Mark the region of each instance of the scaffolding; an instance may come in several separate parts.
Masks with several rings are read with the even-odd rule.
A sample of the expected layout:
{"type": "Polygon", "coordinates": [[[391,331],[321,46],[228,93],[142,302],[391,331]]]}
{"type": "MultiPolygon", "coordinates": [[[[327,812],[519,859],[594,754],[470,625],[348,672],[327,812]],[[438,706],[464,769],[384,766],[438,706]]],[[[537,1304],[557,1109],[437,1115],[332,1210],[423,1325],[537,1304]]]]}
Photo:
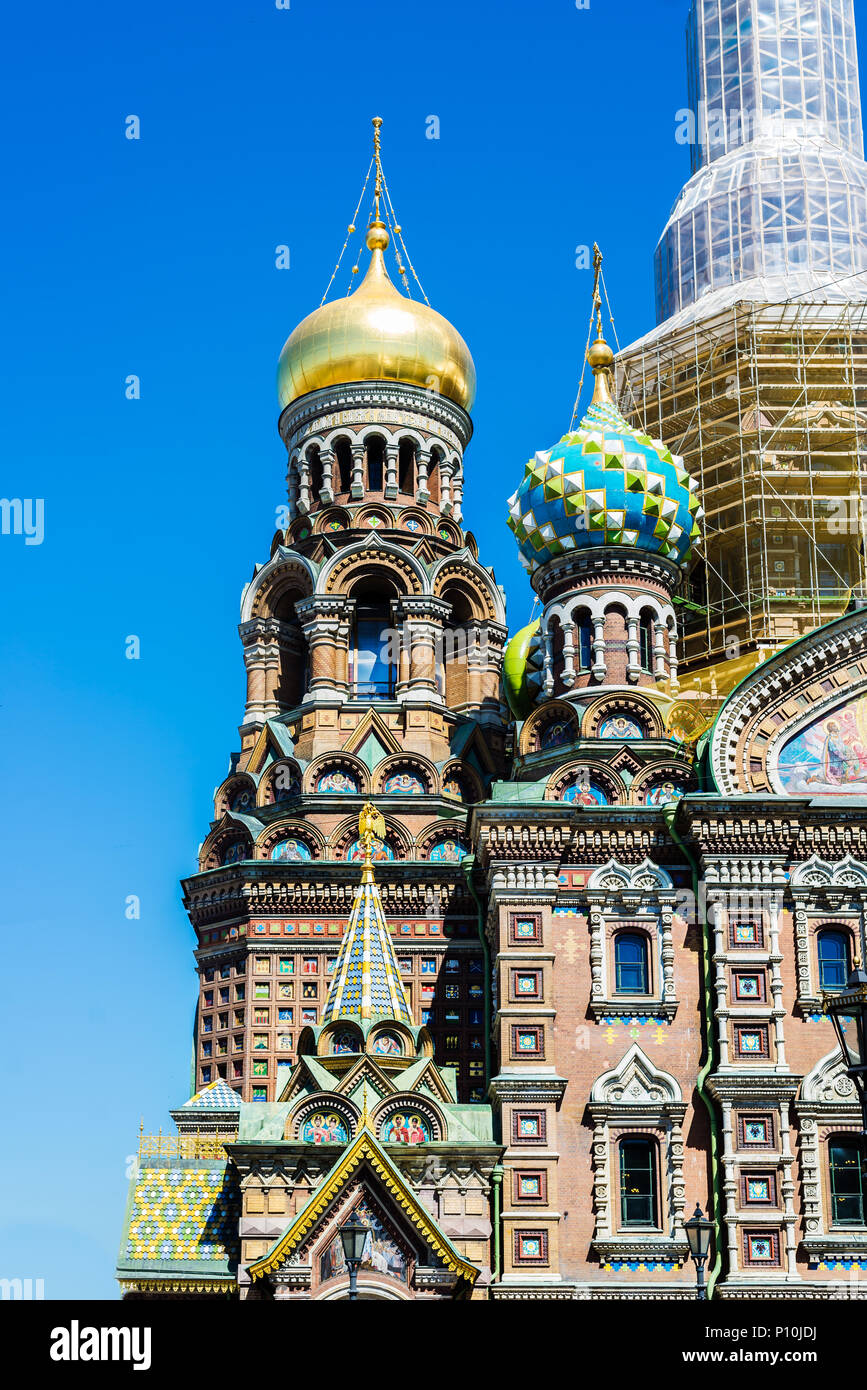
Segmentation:
{"type": "Polygon", "coordinates": [[[791,302],[773,304],[744,302],[666,333],[664,326],[620,354],[617,365],[619,402],[624,415],[684,458],[686,468],[698,480],[705,513],[703,545],[692,564],[679,604],[684,671],[769,650],[840,615],[855,596],[867,594],[864,535],[867,474],[867,303],[791,302]]]}

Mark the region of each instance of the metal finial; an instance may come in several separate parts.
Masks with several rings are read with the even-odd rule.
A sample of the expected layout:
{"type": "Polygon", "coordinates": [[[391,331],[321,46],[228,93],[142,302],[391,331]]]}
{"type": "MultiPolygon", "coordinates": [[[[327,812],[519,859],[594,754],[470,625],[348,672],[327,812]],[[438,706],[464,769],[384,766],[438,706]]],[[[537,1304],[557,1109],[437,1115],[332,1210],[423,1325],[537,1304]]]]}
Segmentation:
{"type": "Polygon", "coordinates": [[[375,218],[378,222],[380,216],[380,200],[382,189],[381,139],[380,133],[383,122],[381,117],[376,116],[371,119],[374,130],[374,156],[376,171],[375,194],[375,218]]]}

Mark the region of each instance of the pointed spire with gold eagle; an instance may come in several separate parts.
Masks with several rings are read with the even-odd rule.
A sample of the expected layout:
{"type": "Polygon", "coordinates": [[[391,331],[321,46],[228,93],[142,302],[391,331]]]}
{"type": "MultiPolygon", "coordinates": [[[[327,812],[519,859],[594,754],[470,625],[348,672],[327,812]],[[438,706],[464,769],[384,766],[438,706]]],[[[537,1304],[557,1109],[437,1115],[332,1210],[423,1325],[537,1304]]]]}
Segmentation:
{"type": "Polygon", "coordinates": [[[373,867],[374,842],[384,840],[386,827],[382,815],[372,803],[366,803],[359,814],[359,836],[364,855],[360,885],[356,891],[351,917],[340,951],[322,1015],[322,1024],[349,1017],[363,1020],[386,1018],[412,1026],[412,1017],[400,974],[373,867]]]}

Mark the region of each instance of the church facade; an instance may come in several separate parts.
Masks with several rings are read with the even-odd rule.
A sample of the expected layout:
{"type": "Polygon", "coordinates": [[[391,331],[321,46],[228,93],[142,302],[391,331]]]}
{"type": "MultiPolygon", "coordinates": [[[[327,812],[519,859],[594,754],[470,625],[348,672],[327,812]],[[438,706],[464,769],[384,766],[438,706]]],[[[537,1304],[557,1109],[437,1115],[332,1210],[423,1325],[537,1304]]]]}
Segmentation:
{"type": "Polygon", "coordinates": [[[124,1296],[302,1301],[348,1297],[340,1227],[353,1212],[369,1227],[358,1296],[375,1300],[694,1298],[684,1222],[698,1202],[715,1221],[711,1292],[719,1298],[858,1298],[867,1252],[861,1113],[822,1005],[863,951],[867,863],[867,611],[857,607],[766,657],[710,709],[679,684],[679,598],[704,530],[698,489],[677,454],[626,421],[613,398],[613,357],[599,323],[588,355],[594,398],[578,428],[528,461],[507,515],[537,598],[539,617],[509,640],[503,594],[465,525],[462,487],[476,373],[466,343],[444,317],[395,288],[384,255],[401,244],[382,176],[377,129],[369,267],[352,295],[319,307],[292,333],[279,360],[280,432],[288,453],[286,520],[243,593],[240,630],[248,685],[239,743],[183,899],[195,932],[199,983],[192,1096],[172,1112],[178,1134],[142,1137],[116,1271],[124,1296]]]}

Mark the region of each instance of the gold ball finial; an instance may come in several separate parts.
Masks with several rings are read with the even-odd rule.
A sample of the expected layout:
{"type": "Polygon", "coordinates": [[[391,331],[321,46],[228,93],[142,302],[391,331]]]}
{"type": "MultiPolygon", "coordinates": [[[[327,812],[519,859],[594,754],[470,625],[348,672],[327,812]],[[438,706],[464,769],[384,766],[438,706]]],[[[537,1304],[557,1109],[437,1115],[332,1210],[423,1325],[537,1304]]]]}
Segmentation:
{"type": "Polygon", "coordinates": [[[605,340],[600,335],[591,345],[587,353],[587,361],[594,373],[604,369],[610,369],[614,362],[614,353],[605,340]]]}
{"type": "Polygon", "coordinates": [[[367,232],[366,244],[371,251],[378,250],[384,251],[388,247],[390,238],[385,223],[375,217],[371,222],[367,232]]]}

